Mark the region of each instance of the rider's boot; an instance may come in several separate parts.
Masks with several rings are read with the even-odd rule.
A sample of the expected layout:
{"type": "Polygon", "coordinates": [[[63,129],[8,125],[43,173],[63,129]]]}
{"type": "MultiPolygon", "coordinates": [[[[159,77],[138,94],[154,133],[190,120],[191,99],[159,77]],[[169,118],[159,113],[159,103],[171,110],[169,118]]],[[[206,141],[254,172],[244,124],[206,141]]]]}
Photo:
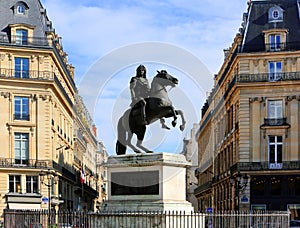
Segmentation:
{"type": "Polygon", "coordinates": [[[147,125],[148,123],[146,117],[145,105],[144,104],[141,108],[142,122],[142,124],[147,125]]]}

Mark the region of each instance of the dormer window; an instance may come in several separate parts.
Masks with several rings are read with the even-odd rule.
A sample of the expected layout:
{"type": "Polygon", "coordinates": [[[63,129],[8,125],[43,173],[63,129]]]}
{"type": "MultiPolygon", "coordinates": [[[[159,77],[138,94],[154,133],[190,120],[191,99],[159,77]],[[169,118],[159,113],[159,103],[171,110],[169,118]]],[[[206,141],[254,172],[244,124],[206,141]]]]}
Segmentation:
{"type": "Polygon", "coordinates": [[[27,15],[27,12],[29,8],[25,2],[21,1],[17,2],[13,7],[13,10],[15,15],[27,15]]]}
{"type": "Polygon", "coordinates": [[[275,29],[271,29],[262,31],[262,32],[264,35],[265,45],[266,51],[282,51],[286,49],[287,30],[288,29],[279,29],[273,28],[275,29]]]}
{"type": "Polygon", "coordinates": [[[283,9],[281,7],[277,6],[274,6],[270,8],[268,14],[269,23],[280,22],[284,21],[283,20],[283,9]]]}
{"type": "Polygon", "coordinates": [[[25,12],[25,6],[23,5],[18,5],[17,8],[17,14],[23,14],[24,16],[25,12]]]}
{"type": "Polygon", "coordinates": [[[27,45],[32,43],[33,31],[35,27],[31,25],[25,24],[9,24],[11,37],[11,43],[19,45],[27,45]]]}
{"type": "Polygon", "coordinates": [[[273,10],[272,14],[273,18],[274,19],[278,19],[279,18],[279,14],[278,10],[273,10]]]}

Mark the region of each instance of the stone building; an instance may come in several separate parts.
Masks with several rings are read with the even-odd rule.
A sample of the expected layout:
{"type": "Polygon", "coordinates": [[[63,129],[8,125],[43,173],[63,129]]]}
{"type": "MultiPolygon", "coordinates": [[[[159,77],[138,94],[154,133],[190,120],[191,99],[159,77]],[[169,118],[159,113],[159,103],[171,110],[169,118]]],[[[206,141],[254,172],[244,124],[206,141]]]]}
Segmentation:
{"type": "Polygon", "coordinates": [[[185,138],[183,141],[183,150],[181,154],[183,154],[188,162],[191,164],[187,167],[186,174],[186,200],[190,202],[194,208],[194,210],[198,210],[198,203],[197,199],[194,194],[194,191],[198,184],[197,179],[195,175],[195,171],[198,166],[198,145],[195,136],[195,134],[198,129],[198,124],[194,124],[192,129],[191,130],[189,139],[185,138]]]}
{"type": "Polygon", "coordinates": [[[2,0],[0,4],[0,117],[0,140],[2,147],[0,154],[0,217],[4,208],[17,209],[63,208],[76,209],[83,204],[88,209],[95,209],[97,204],[100,200],[98,192],[99,187],[96,160],[96,153],[98,149],[98,142],[93,124],[87,112],[82,112],[85,108],[77,93],[76,86],[74,82],[74,67],[68,63],[67,54],[62,47],[62,39],[56,33],[40,1],[36,0],[19,1],[15,0],[2,0]],[[84,200],[80,199],[83,191],[84,200]],[[83,176],[83,184],[79,181],[83,176]],[[40,181],[43,175],[44,181],[40,181]]]}
{"type": "Polygon", "coordinates": [[[214,80],[214,86],[211,93],[202,109],[202,117],[199,131],[197,132],[199,156],[199,163],[196,172],[199,184],[195,192],[199,202],[199,210],[206,210],[211,207],[214,211],[242,209],[256,210],[292,210],[292,219],[299,219],[300,197],[300,149],[299,145],[300,119],[300,28],[300,0],[278,0],[256,1],[252,0],[248,4],[247,12],[243,16],[242,26],[229,49],[225,50],[225,57],[224,62],[214,80]]]}

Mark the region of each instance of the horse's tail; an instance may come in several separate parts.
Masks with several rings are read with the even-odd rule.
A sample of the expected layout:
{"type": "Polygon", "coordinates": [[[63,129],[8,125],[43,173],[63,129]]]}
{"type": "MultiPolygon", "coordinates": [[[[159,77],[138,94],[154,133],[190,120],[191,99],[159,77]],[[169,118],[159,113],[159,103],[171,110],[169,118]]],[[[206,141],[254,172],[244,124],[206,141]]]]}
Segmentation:
{"type": "Polygon", "coordinates": [[[123,116],[119,119],[117,127],[118,133],[118,139],[116,143],[116,154],[118,155],[122,155],[126,154],[126,129],[124,127],[122,122],[123,116]]]}

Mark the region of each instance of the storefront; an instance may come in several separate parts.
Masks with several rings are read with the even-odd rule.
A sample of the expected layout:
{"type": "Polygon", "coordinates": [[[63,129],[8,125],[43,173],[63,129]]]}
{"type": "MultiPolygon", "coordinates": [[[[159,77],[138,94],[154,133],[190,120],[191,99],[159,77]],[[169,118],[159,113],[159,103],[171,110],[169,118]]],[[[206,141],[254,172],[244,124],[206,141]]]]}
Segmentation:
{"type": "Polygon", "coordinates": [[[300,207],[300,175],[258,175],[251,177],[251,189],[250,193],[251,209],[254,210],[281,210],[283,211],[288,209],[291,210],[291,216],[299,219],[300,207]]]}

